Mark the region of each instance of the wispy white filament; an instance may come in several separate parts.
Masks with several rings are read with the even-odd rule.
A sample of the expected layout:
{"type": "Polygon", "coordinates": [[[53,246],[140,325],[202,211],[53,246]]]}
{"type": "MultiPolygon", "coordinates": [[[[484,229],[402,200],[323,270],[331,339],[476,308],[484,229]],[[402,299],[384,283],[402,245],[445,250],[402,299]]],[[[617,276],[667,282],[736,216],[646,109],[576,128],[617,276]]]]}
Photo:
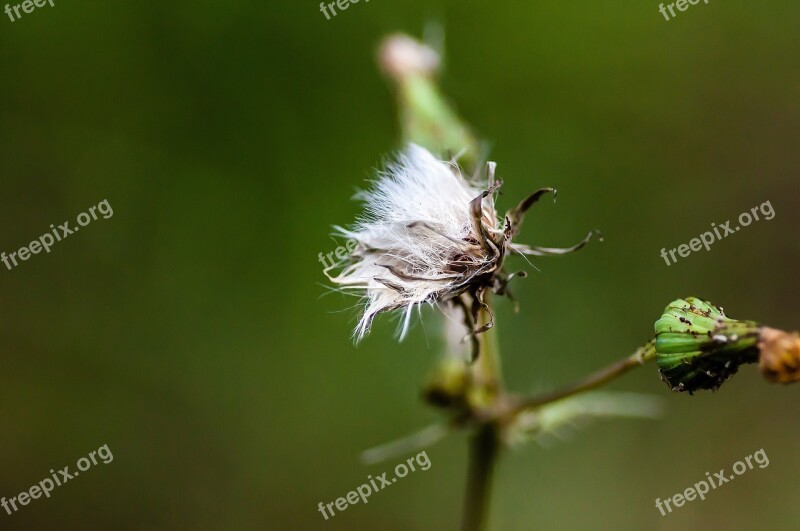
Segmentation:
{"type": "MultiPolygon", "coordinates": [[[[470,213],[470,202],[482,193],[485,188],[467,182],[456,165],[439,160],[422,147],[411,145],[379,175],[372,188],[357,195],[365,204],[365,211],[352,229],[336,228],[342,237],[355,239],[359,245],[348,260],[337,265],[342,269],[330,279],[344,289],[361,293],[365,298],[365,308],[353,335],[359,341],[369,330],[372,320],[378,313],[402,308],[403,316],[400,338],[407,332],[413,307],[423,303],[435,304],[459,293],[466,283],[492,266],[497,259],[487,255],[478,243],[470,213]]],[[[488,231],[496,230],[498,223],[492,196],[488,195],[482,203],[483,223],[488,231]]]]}

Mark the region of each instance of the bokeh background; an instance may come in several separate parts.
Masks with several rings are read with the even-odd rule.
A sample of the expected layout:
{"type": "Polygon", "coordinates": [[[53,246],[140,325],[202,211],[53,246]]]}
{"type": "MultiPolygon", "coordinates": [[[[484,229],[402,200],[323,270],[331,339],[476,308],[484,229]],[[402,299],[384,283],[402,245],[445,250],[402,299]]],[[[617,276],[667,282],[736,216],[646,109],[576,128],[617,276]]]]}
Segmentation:
{"type": "MultiPolygon", "coordinates": [[[[328,22],[315,1],[56,2],[12,22],[0,16],[0,250],[11,252],[106,198],[115,216],[93,224],[11,271],[0,267],[0,496],[11,497],[106,443],[115,461],[96,467],[11,516],[0,511],[1,529],[242,529],[458,529],[466,459],[465,437],[456,435],[427,450],[433,465],[325,522],[316,503],[333,501],[395,463],[366,467],[357,460],[361,450],[411,432],[438,418],[419,401],[419,387],[436,362],[441,345],[431,312],[402,345],[393,341],[394,320],[380,318],[371,336],[356,348],[350,340],[355,300],[328,293],[316,254],[335,250],[329,226],[350,223],[360,208],[349,197],[399,144],[393,92],[374,66],[375,45],[385,33],[400,30],[419,35],[428,22],[440,23],[446,32],[444,89],[489,145],[504,182],[503,208],[538,186],[558,186],[559,203],[542,203],[526,222],[523,241],[544,245],[571,245],[593,227],[604,230],[606,242],[569,257],[537,261],[531,276],[515,285],[522,312],[500,300],[498,320],[507,383],[513,390],[539,390],[566,383],[629,353],[651,335],[653,323],[670,300],[694,293],[724,306],[729,314],[789,329],[800,328],[798,174],[800,167],[800,4],[791,0],[702,2],[667,23],[653,1],[577,2],[378,1],[358,3],[328,22]],[[674,247],[769,199],[777,214],[667,268],[658,251],[674,247]]],[[[611,387],[663,396],[668,409],[662,420],[601,422],[548,449],[533,443],[505,455],[497,470],[492,511],[492,529],[797,529],[799,387],[767,386],[753,368],[746,368],[717,394],[672,395],[651,366],[622,378],[611,387]],[[664,517],[653,505],[763,447],[771,463],[664,517]]]]}

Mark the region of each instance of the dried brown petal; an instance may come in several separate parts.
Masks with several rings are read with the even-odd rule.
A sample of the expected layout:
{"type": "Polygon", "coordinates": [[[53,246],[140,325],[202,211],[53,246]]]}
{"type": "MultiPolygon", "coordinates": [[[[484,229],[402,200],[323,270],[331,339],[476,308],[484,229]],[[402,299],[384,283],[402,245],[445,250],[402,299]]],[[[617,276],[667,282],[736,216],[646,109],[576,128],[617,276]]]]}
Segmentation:
{"type": "Polygon", "coordinates": [[[764,327],[761,332],[758,345],[760,352],[759,367],[764,377],[774,383],[782,383],[787,384],[800,381],[800,336],[797,332],[789,333],[772,328],[764,327]]]}

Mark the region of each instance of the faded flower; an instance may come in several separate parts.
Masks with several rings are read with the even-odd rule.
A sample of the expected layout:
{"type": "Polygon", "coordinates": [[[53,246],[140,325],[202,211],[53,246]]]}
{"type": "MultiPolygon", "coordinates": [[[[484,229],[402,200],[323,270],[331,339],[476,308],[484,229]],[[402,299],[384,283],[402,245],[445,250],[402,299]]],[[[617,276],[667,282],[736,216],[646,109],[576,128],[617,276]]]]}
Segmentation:
{"type": "Polygon", "coordinates": [[[537,256],[559,255],[579,249],[589,241],[591,234],[578,244],[568,249],[532,247],[514,243],[525,213],[544,194],[556,191],[550,188],[540,189],[503,216],[499,217],[495,205],[495,194],[502,184],[495,176],[495,163],[487,163],[486,182],[466,179],[456,163],[441,161],[421,146],[410,145],[378,177],[371,188],[356,196],[365,203],[365,211],[351,229],[337,228],[338,235],[359,243],[347,258],[331,267],[335,274],[326,271],[331,281],[342,289],[364,297],[364,311],[353,334],[358,341],[368,333],[374,317],[381,312],[395,310],[402,312],[401,339],[406,335],[414,308],[426,304],[450,303],[462,308],[468,329],[473,336],[490,327],[492,322],[476,329],[476,316],[487,292],[508,294],[508,282],[515,275],[505,273],[502,268],[506,257],[513,253],[537,256]]]}

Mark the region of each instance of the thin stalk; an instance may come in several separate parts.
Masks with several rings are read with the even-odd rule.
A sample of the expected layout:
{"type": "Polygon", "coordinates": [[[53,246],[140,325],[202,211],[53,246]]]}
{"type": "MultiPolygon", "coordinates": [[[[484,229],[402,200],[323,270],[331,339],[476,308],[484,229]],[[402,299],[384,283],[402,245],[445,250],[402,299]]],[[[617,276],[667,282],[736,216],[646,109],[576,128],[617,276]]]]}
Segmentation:
{"type": "MultiPolygon", "coordinates": [[[[499,452],[499,428],[494,422],[481,425],[469,443],[469,463],[466,490],[464,500],[462,529],[466,531],[479,531],[485,529],[488,513],[492,478],[495,462],[499,452]]],[[[491,328],[479,336],[481,344],[479,357],[472,366],[475,395],[470,397],[473,405],[487,406],[493,404],[502,390],[502,378],[498,345],[495,329],[491,328]]],[[[486,324],[491,318],[490,301],[487,296],[487,307],[480,310],[478,326],[486,324]]]]}
{"type": "MultiPolygon", "coordinates": [[[[482,389],[486,394],[485,398],[491,401],[499,394],[503,387],[501,366],[496,328],[492,327],[478,336],[480,343],[479,356],[472,367],[473,379],[478,388],[482,389]]],[[[481,308],[476,325],[477,328],[481,328],[491,321],[491,295],[487,293],[484,300],[486,307],[481,308]]]]}
{"type": "Polygon", "coordinates": [[[490,500],[491,481],[493,474],[494,466],[499,449],[499,444],[496,425],[492,424],[486,424],[479,429],[470,442],[470,455],[467,484],[464,503],[462,531],[480,531],[484,529],[488,518],[488,511],[490,500]]]}
{"type": "Polygon", "coordinates": [[[655,359],[655,342],[651,341],[630,356],[594,373],[587,377],[571,385],[540,395],[519,400],[513,407],[513,411],[532,408],[556,401],[603,385],[625,374],[631,370],[655,359]]]}

